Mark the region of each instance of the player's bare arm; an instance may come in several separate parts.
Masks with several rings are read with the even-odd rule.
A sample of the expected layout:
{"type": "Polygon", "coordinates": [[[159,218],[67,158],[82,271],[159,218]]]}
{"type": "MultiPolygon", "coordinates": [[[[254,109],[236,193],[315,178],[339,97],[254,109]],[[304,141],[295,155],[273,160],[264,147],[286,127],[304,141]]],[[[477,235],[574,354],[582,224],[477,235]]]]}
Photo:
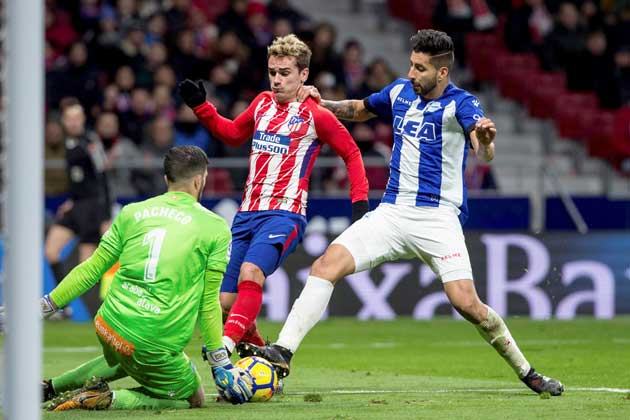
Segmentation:
{"type": "Polygon", "coordinates": [[[376,116],[368,111],[362,100],[348,100],[336,101],[322,100],[320,104],[325,108],[329,109],[334,115],[341,119],[358,122],[363,122],[376,116]]]}
{"type": "Polygon", "coordinates": [[[298,91],[297,97],[298,101],[303,102],[309,96],[313,97],[316,101],[325,108],[331,111],[334,115],[340,119],[358,122],[366,121],[376,116],[367,110],[362,100],[345,100],[339,101],[323,100],[317,88],[313,86],[302,86],[298,91]]]}
{"type": "Polygon", "coordinates": [[[488,118],[481,118],[476,124],[470,135],[473,148],[478,158],[479,158],[486,162],[491,162],[494,158],[495,150],[494,143],[494,139],[496,135],[496,127],[493,121],[488,118]]]}

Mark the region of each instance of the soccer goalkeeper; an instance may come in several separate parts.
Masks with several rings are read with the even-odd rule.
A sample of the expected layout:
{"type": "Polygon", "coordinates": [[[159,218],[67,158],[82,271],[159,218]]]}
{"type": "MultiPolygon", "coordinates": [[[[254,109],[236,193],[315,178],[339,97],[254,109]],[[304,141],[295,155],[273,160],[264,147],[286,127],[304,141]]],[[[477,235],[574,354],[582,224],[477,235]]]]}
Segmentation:
{"type": "Polygon", "coordinates": [[[43,382],[44,401],[51,400],[47,409],[58,411],[73,409],[152,409],[201,407],[204,402],[204,390],[195,367],[183,350],[191,339],[197,318],[207,351],[205,355],[211,367],[215,383],[222,395],[233,403],[243,403],[251,397],[250,377],[242,371],[233,368],[222,343],[222,316],[219,300],[219,289],[226,267],[228,249],[231,237],[229,227],[223,219],[201,206],[198,201],[205,185],[208,160],[202,149],[192,146],[170,148],[164,159],[165,180],[168,186],[167,193],[145,201],[125,206],[103,237],[93,256],[77,267],[49,294],[42,298],[42,311],[45,318],[91,288],[116,261],[120,261],[120,268],[115,276],[109,292],[94,321],[96,332],[103,349],[103,355],[59,376],[43,382]],[[140,384],[140,388],[111,391],[107,383],[129,375],[140,384]]]}

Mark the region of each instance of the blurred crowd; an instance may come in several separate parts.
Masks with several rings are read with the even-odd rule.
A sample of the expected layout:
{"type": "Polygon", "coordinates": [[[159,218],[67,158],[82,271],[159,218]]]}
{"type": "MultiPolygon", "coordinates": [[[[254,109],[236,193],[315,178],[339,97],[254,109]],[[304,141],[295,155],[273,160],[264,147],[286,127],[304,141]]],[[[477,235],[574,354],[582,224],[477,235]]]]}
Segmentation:
{"type": "MultiPolygon", "coordinates": [[[[317,84],[325,98],[363,97],[391,83],[396,78],[383,58],[365,64],[361,42],[349,40],[341,52],[335,50],[336,30],[331,24],[314,22],[290,5],[289,0],[271,0],[265,3],[247,0],[86,0],[64,1],[46,0],[46,159],[63,158],[64,130],[58,117],[63,98],[76,97],[85,108],[89,133],[101,141],[106,151],[108,167],[133,166],[133,162],[150,161],[160,157],[172,145],[194,144],[205,150],[210,157],[248,157],[249,145],[238,148],[225,147],[201,126],[192,112],[176,94],[176,83],[185,78],[205,80],[209,98],[223,115],[233,118],[245,109],[257,93],[268,88],[266,69],[266,47],[274,37],[295,33],[311,45],[313,53],[310,69],[310,83],[317,84]]],[[[391,130],[386,123],[368,125],[359,124],[350,128],[365,155],[380,157],[378,165],[371,169],[374,189],[383,189],[388,174],[383,165],[388,157],[386,150],[391,142],[391,130]]],[[[164,190],[160,176],[150,176],[157,171],[136,169],[117,169],[110,177],[113,193],[117,196],[153,195],[164,190]]],[[[228,193],[242,189],[247,169],[229,171],[218,168],[210,172],[207,193],[228,193]]],[[[315,189],[333,191],[347,189],[347,177],[336,168],[327,168],[314,174],[312,184],[315,189]]],[[[50,168],[47,172],[46,191],[49,195],[62,194],[65,187],[63,169],[50,168]]]]}
{"type": "MultiPolygon", "coordinates": [[[[316,85],[326,99],[361,98],[384,87],[396,78],[385,57],[366,62],[362,40],[348,39],[340,50],[336,49],[337,28],[325,22],[315,22],[284,0],[46,0],[46,159],[63,159],[65,133],[59,117],[63,98],[76,97],[85,108],[87,133],[102,143],[107,156],[106,167],[111,169],[110,181],[114,197],[146,196],[160,193],[165,189],[158,168],[138,166],[138,162],[159,162],[165,151],[173,145],[194,144],[205,150],[211,158],[249,156],[249,144],[239,148],[226,147],[206,131],[176,94],[176,83],[185,78],[204,80],[209,97],[223,115],[234,118],[244,110],[257,93],[268,88],[266,72],[266,47],[274,37],[295,33],[313,48],[309,82],[316,85]]],[[[425,2],[431,13],[431,26],[447,31],[455,40],[459,64],[464,65],[464,35],[470,31],[488,31],[503,23],[506,43],[512,51],[535,51],[546,69],[565,69],[569,88],[597,90],[602,106],[616,108],[630,101],[630,1],[486,0],[434,0],[425,2]]],[[[367,169],[372,191],[385,188],[392,136],[390,124],[371,120],[368,124],[347,125],[364,155],[372,163],[367,169]]],[[[207,194],[240,192],[246,176],[246,167],[233,170],[215,168],[210,171],[207,194]]],[[[312,189],[334,193],[347,188],[347,178],[341,167],[316,169],[311,180],[312,189]]],[[[496,188],[489,167],[472,163],[466,175],[471,188],[496,188]]],[[[45,191],[49,195],[65,194],[67,183],[64,169],[48,165],[45,191]]]]}
{"type": "Polygon", "coordinates": [[[574,91],[596,91],[602,108],[615,109],[630,104],[630,0],[436,0],[433,16],[433,23],[436,27],[446,31],[455,39],[459,63],[465,63],[464,35],[472,31],[489,31],[500,27],[504,34],[504,41],[511,52],[532,52],[538,55],[543,70],[566,72],[567,88],[574,91]]]}

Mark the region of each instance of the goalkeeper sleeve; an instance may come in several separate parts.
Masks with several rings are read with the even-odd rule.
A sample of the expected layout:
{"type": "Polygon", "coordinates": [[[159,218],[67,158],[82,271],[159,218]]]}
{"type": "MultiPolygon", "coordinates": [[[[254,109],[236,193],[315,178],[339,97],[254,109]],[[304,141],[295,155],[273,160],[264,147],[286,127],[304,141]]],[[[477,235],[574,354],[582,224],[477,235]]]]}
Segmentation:
{"type": "Polygon", "coordinates": [[[65,306],[73,300],[83,294],[98,282],[106,271],[118,260],[118,255],[115,255],[100,245],[95,251],[92,256],[82,263],[75,267],[49,295],[53,302],[60,308],[65,306]]]}
{"type": "Polygon", "coordinates": [[[219,293],[223,272],[211,270],[206,272],[204,285],[204,289],[200,304],[199,315],[199,323],[204,345],[211,351],[223,348],[222,335],[223,328],[222,321],[222,312],[219,299],[219,293]]]}

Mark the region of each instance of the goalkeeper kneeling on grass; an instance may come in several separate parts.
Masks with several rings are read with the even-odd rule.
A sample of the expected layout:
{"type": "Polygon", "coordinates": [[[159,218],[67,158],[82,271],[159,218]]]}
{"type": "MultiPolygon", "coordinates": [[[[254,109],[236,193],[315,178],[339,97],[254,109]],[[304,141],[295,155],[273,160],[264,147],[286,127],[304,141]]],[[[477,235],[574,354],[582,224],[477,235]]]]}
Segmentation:
{"type": "Polygon", "coordinates": [[[92,287],[115,262],[120,260],[120,268],[115,276],[109,292],[94,321],[97,336],[103,348],[103,355],[67,372],[43,382],[43,397],[49,410],[60,411],[71,409],[151,409],[201,407],[204,402],[204,392],[198,371],[183,350],[190,341],[197,319],[207,351],[205,357],[210,365],[215,383],[222,396],[237,405],[251,399],[251,377],[247,373],[232,366],[222,343],[222,316],[219,300],[219,288],[226,268],[228,247],[231,239],[229,227],[224,220],[199,204],[207,173],[208,158],[202,150],[192,145],[171,148],[164,158],[165,178],[169,192],[148,200],[125,206],[103,237],[93,256],[78,266],[49,294],[42,298],[42,313],[47,317],[92,287]],[[107,383],[128,376],[137,381],[141,386],[133,389],[111,390],[107,383]]]}

